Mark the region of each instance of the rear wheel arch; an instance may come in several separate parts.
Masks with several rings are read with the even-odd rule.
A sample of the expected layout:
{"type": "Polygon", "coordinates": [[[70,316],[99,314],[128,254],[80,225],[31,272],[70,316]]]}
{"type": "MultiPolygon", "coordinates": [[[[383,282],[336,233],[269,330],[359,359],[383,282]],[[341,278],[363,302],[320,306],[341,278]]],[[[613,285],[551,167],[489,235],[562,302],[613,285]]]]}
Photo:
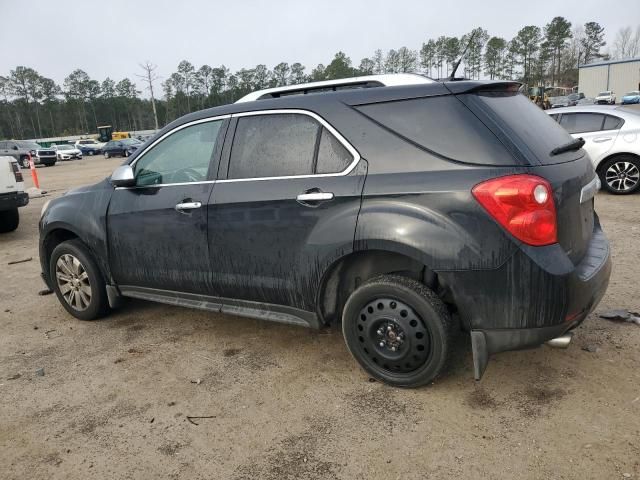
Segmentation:
{"type": "Polygon", "coordinates": [[[317,310],[323,322],[327,324],[335,324],[340,322],[343,307],[353,291],[368,280],[383,275],[390,274],[410,278],[419,282],[438,292],[443,293],[443,287],[440,283],[437,274],[421,261],[408,255],[390,250],[382,250],[374,249],[353,252],[338,259],[328,268],[322,278],[316,301],[317,310]]]}
{"type": "Polygon", "coordinates": [[[632,157],[638,160],[640,160],[640,156],[636,154],[628,152],[616,152],[605,157],[599,162],[596,168],[596,172],[600,175],[603,169],[606,162],[614,158],[623,156],[627,156],[632,157]]]}

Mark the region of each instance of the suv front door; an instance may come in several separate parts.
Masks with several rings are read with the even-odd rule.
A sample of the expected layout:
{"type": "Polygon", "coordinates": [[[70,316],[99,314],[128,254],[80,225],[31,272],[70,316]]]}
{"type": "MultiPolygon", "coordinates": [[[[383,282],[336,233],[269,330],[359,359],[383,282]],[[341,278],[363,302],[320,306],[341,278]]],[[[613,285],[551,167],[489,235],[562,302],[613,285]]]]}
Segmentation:
{"type": "Polygon", "coordinates": [[[141,287],[191,293],[209,293],[210,286],[209,258],[207,240],[207,202],[210,195],[228,120],[223,118],[198,121],[178,127],[161,138],[135,158],[132,164],[136,182],[134,187],[116,188],[112,196],[108,211],[107,226],[111,273],[123,292],[128,288],[141,287]]]}
{"type": "MultiPolygon", "coordinates": [[[[360,160],[359,154],[334,129],[318,116],[309,112],[296,110],[255,112],[234,115],[225,147],[220,176],[213,191],[209,209],[209,238],[214,291],[221,297],[294,307],[309,311],[316,311],[313,301],[316,297],[322,274],[337,258],[352,251],[356,223],[366,172],[366,162],[360,160]]],[[[225,301],[225,306],[234,302],[225,301]]]]}

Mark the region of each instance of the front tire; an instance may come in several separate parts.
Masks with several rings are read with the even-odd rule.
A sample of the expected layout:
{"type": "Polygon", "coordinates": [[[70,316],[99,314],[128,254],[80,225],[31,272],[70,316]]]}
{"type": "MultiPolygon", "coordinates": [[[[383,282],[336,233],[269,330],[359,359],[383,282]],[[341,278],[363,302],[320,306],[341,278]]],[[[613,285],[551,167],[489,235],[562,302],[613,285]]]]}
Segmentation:
{"type": "Polygon", "coordinates": [[[640,159],[629,155],[620,155],[607,160],[599,171],[602,186],[611,194],[620,195],[632,194],[640,189],[640,159]]]}
{"type": "Polygon", "coordinates": [[[19,212],[17,206],[16,208],[4,211],[0,211],[0,233],[6,233],[14,231],[18,228],[19,224],[19,212]]]}
{"type": "Polygon", "coordinates": [[[343,311],[342,330],[349,351],[365,370],[376,379],[391,385],[401,387],[418,387],[432,382],[443,370],[450,354],[454,332],[453,323],[447,309],[441,299],[431,290],[417,281],[401,276],[383,275],[368,281],[353,292],[347,301],[343,311]]]}
{"type": "Polygon", "coordinates": [[[108,152],[104,152],[104,157],[105,159],[109,159],[110,157],[109,153],[108,152]]]}
{"type": "Polygon", "coordinates": [[[49,274],[55,293],[63,307],[73,316],[81,320],[94,320],[100,318],[106,314],[109,308],[104,279],[91,255],[85,245],[78,239],[61,242],[53,251],[49,263],[49,274]]]}

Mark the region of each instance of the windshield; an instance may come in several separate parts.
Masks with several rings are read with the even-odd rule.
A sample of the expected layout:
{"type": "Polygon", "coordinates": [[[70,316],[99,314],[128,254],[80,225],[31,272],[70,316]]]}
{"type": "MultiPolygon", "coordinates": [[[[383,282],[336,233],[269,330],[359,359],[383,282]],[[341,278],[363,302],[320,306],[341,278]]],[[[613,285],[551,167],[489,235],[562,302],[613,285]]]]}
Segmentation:
{"type": "Polygon", "coordinates": [[[605,92],[601,92],[597,95],[600,96],[609,96],[610,94],[610,92],[606,91],[605,92]]]}
{"type": "Polygon", "coordinates": [[[640,96],[640,91],[632,91],[627,93],[626,92],[625,96],[640,96]]]}
{"type": "Polygon", "coordinates": [[[70,150],[73,148],[69,145],[59,145],[56,147],[60,150],[70,150]]]}
{"type": "Polygon", "coordinates": [[[78,143],[84,145],[97,143],[93,140],[80,140],[78,143]]]}
{"type": "Polygon", "coordinates": [[[33,142],[18,142],[18,145],[23,148],[25,149],[29,149],[33,150],[41,148],[37,143],[33,142]]]}
{"type": "Polygon", "coordinates": [[[120,141],[125,145],[129,145],[143,143],[138,140],[134,138],[129,138],[131,139],[124,139],[120,141]]]}

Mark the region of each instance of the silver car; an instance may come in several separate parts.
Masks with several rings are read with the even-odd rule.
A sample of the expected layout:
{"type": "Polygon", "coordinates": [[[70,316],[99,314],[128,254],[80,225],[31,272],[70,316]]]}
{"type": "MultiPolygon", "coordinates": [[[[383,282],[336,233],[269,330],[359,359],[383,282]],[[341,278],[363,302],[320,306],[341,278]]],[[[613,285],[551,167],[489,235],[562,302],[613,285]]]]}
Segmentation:
{"type": "Polygon", "coordinates": [[[556,109],[546,112],[559,123],[575,138],[583,138],[585,142],[584,148],[589,154],[596,170],[600,177],[603,188],[614,194],[630,194],[640,189],[640,110],[619,106],[586,105],[556,109]]]}

